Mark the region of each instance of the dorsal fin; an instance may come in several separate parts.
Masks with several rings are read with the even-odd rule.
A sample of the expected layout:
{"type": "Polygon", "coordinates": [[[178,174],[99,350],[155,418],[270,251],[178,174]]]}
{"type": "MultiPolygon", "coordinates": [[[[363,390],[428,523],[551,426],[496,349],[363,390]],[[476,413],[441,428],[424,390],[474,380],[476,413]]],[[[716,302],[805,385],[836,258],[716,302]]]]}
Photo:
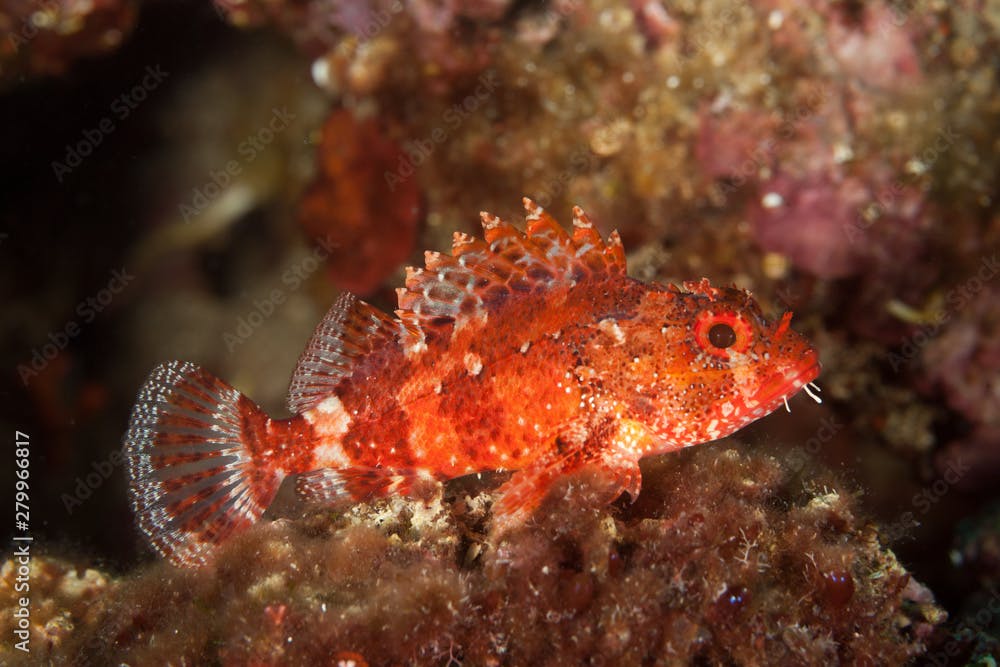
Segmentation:
{"type": "Polygon", "coordinates": [[[424,333],[453,324],[456,330],[477,317],[483,317],[515,293],[541,293],[557,287],[572,286],[585,278],[606,275],[625,275],[625,258],[618,233],[612,232],[606,244],[581,209],[574,209],[574,235],[570,235],[537,204],[525,198],[527,233],[522,233],[511,224],[485,211],[481,215],[485,241],[460,233],[455,233],[451,257],[434,251],[425,254],[425,268],[408,268],[405,287],[397,290],[400,316],[424,333]]]}
{"type": "Polygon", "coordinates": [[[547,261],[552,263],[555,270],[562,274],[572,274],[580,270],[574,265],[578,264],[572,239],[566,231],[547,213],[538,205],[528,198],[524,198],[523,202],[526,210],[527,235],[531,242],[543,252],[547,261]]]}
{"type": "Polygon", "coordinates": [[[405,326],[371,305],[357,299],[352,293],[344,292],[337,300],[315,330],[296,366],[290,385],[287,406],[293,413],[301,413],[313,407],[330,395],[343,379],[351,374],[357,362],[382,344],[393,342],[406,330],[405,326]]]}

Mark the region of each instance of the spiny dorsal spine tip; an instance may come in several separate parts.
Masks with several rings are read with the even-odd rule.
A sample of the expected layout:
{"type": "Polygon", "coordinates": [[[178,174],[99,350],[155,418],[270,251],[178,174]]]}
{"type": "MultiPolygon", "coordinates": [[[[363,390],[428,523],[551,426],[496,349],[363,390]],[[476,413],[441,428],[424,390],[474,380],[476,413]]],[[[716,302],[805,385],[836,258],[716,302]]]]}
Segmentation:
{"type": "Polygon", "coordinates": [[[584,229],[591,229],[593,226],[591,221],[582,208],[578,206],[574,206],[572,210],[573,212],[573,224],[575,228],[584,229]]]}
{"type": "Polygon", "coordinates": [[[523,205],[526,211],[526,220],[531,221],[538,220],[543,212],[543,208],[528,197],[523,197],[522,200],[523,205]]]}
{"type": "Polygon", "coordinates": [[[484,230],[491,230],[499,226],[501,220],[496,216],[483,210],[480,214],[481,219],[484,230]]]}

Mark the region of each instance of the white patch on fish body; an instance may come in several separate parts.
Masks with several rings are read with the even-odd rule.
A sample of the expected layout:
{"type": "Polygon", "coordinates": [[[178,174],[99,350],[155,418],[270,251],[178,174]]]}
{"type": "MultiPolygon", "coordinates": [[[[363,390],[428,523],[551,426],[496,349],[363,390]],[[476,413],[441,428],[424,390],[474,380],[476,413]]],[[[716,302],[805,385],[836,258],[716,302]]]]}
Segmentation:
{"type": "Polygon", "coordinates": [[[339,398],[335,395],[331,395],[322,401],[313,409],[306,411],[303,415],[306,420],[312,427],[318,444],[313,452],[316,468],[339,468],[352,465],[341,444],[342,437],[349,429],[352,420],[339,398]]]}
{"type": "Polygon", "coordinates": [[[339,442],[332,441],[328,441],[323,444],[316,447],[313,451],[314,460],[316,468],[333,468],[337,469],[349,467],[353,465],[353,463],[344,450],[339,442]]]}
{"type": "Polygon", "coordinates": [[[464,359],[465,368],[471,376],[478,376],[482,370],[483,366],[481,358],[475,354],[470,352],[465,354],[464,359]]]}
{"type": "Polygon", "coordinates": [[[317,437],[337,440],[345,434],[350,426],[351,418],[337,395],[332,395],[322,401],[313,409],[306,411],[303,416],[312,426],[317,437]]]}
{"type": "Polygon", "coordinates": [[[598,324],[599,329],[613,338],[615,342],[615,345],[621,345],[625,343],[626,337],[619,325],[617,321],[611,318],[601,320],[598,324]]]}

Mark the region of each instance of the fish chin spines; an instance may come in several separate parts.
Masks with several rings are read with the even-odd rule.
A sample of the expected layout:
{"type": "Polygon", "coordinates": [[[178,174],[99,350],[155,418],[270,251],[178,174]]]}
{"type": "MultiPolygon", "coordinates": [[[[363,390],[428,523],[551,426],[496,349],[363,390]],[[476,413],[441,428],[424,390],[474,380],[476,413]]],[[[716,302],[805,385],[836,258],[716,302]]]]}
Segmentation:
{"type": "Polygon", "coordinates": [[[154,548],[175,565],[197,567],[205,564],[214,548],[234,533],[256,523],[275,496],[284,474],[261,464],[254,452],[261,451],[268,421],[265,414],[237,390],[193,364],[175,361],[159,365],[150,375],[139,394],[124,441],[130,480],[130,498],[139,526],[154,548]]]}

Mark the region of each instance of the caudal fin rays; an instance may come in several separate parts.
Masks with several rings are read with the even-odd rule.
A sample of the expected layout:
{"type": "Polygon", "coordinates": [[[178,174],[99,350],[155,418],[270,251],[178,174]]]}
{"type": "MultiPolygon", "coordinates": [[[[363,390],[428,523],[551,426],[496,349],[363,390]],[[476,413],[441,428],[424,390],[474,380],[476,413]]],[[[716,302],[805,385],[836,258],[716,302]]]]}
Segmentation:
{"type": "Polygon", "coordinates": [[[173,361],[160,365],[151,373],[139,394],[125,438],[125,451],[130,477],[131,503],[140,528],[157,551],[176,565],[197,566],[205,564],[216,546],[235,533],[257,522],[276,494],[283,475],[254,459],[267,417],[235,389],[191,363],[173,361]]]}

